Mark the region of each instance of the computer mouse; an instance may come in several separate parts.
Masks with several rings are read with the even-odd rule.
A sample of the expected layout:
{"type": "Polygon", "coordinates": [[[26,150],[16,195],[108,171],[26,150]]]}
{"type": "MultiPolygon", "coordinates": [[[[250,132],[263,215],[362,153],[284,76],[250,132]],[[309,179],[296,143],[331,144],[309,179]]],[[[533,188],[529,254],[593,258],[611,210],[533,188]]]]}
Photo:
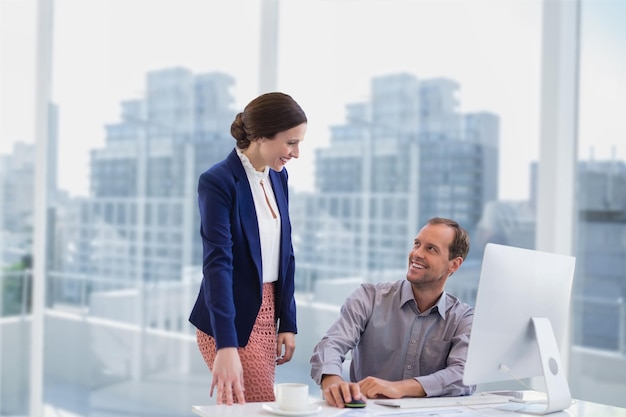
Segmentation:
{"type": "Polygon", "coordinates": [[[366,402],[364,400],[358,399],[360,400],[354,399],[353,398],[350,402],[346,402],[344,403],[345,407],[350,408],[362,408],[366,406],[366,402]]]}

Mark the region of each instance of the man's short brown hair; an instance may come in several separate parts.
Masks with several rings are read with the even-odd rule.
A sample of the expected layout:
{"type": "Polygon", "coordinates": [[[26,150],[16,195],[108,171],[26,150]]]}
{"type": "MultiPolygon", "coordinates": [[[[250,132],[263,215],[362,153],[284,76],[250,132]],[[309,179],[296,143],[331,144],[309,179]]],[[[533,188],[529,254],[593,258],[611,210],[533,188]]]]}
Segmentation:
{"type": "Polygon", "coordinates": [[[450,219],[438,217],[435,217],[428,220],[427,224],[431,225],[444,224],[454,229],[455,233],[455,237],[449,247],[449,259],[460,257],[465,260],[470,248],[470,240],[468,232],[455,221],[450,219]]]}

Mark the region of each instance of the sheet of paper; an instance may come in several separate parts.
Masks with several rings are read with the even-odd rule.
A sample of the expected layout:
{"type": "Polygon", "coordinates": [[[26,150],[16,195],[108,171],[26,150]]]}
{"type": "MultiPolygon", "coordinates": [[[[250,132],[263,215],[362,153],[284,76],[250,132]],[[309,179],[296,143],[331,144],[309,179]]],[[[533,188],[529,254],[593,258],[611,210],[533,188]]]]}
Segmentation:
{"type": "Polygon", "coordinates": [[[341,417],[405,417],[409,416],[414,417],[484,417],[484,415],[472,410],[465,410],[458,408],[432,409],[424,409],[418,410],[414,409],[394,410],[376,410],[366,408],[347,410],[337,416],[341,417]]]}

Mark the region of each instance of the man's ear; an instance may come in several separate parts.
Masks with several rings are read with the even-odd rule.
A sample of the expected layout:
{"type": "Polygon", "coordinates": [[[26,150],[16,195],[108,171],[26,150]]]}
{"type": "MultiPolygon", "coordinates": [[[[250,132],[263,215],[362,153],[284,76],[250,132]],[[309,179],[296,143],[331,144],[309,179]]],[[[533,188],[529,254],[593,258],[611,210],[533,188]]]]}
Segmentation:
{"type": "Polygon", "coordinates": [[[450,261],[451,263],[449,269],[449,275],[451,275],[458,270],[461,265],[463,262],[463,258],[461,257],[456,257],[450,261]]]}

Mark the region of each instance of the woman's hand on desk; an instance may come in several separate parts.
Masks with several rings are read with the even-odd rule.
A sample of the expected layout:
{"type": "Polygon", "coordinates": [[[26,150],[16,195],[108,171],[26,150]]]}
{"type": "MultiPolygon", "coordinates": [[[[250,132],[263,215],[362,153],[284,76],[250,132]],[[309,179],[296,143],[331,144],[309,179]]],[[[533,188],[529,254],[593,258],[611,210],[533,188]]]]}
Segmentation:
{"type": "Polygon", "coordinates": [[[344,381],[339,375],[324,375],[321,382],[321,386],[324,397],[329,405],[340,408],[344,408],[346,403],[356,400],[365,399],[365,398],[361,393],[358,383],[344,381]]]}
{"type": "Polygon", "coordinates": [[[241,404],[245,404],[243,374],[243,369],[237,348],[231,347],[218,349],[213,366],[213,376],[210,394],[212,397],[215,386],[217,390],[216,404],[223,404],[232,405],[235,401],[241,404]]]}

